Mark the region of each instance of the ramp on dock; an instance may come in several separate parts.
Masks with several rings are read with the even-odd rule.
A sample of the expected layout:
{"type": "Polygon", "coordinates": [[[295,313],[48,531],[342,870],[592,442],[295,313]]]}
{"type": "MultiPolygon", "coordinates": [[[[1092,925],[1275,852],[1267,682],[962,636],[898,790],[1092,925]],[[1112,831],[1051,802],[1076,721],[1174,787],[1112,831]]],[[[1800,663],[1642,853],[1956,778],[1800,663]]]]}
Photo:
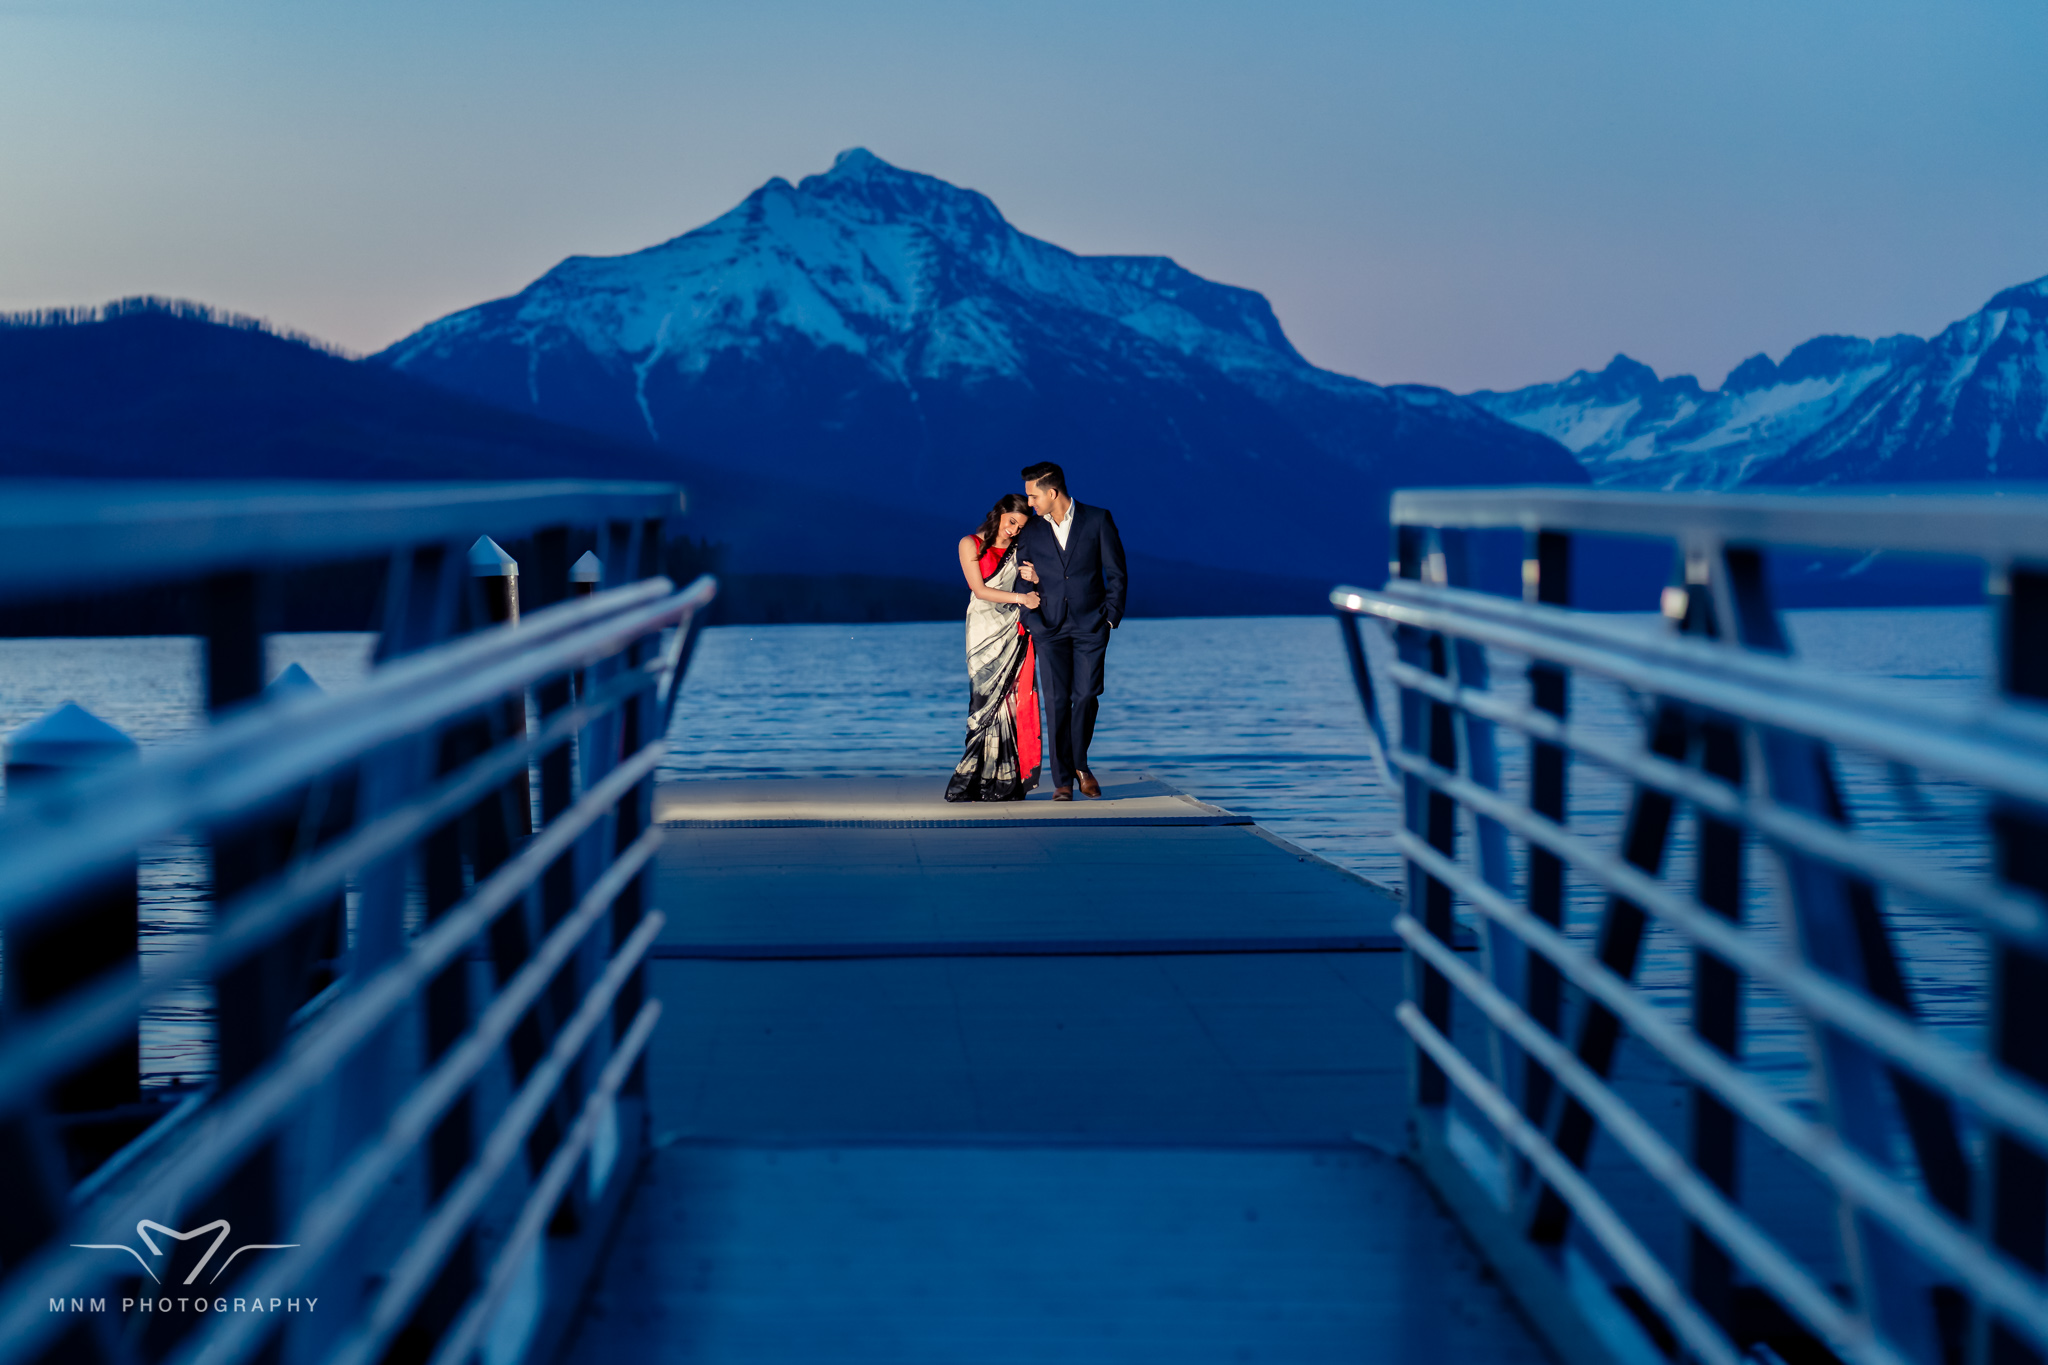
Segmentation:
{"type": "Polygon", "coordinates": [[[666,1006],[647,1064],[657,1147],[566,1351],[573,1365],[699,1361],[1025,1362],[1439,1359],[1539,1362],[1542,1352],[1397,1152],[1404,1146],[1406,1049],[1392,1014],[1403,987],[1386,892],[1229,814],[1139,775],[1105,775],[1103,801],[947,807],[935,779],[711,782],[662,790],[655,809],[669,830],[653,893],[668,919],[647,986],[666,1006]]]}

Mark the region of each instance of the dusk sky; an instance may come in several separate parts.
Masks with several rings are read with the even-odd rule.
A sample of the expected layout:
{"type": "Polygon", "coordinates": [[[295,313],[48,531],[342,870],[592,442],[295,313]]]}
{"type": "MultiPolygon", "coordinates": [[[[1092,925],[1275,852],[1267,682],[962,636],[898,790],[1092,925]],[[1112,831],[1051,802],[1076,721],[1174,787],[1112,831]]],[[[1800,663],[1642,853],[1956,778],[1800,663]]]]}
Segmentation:
{"type": "Polygon", "coordinates": [[[1974,310],[2000,288],[2048,273],[2048,0],[1680,2],[1144,3],[713,0],[402,0],[0,0],[0,310],[94,303],[141,292],[194,298],[371,351],[452,310],[515,291],[568,254],[620,254],[674,236],[727,210],[768,177],[821,173],[846,146],[986,192],[1021,229],[1082,253],[1164,253],[1204,276],[1262,291],[1311,361],[1372,380],[1504,389],[1602,365],[1617,351],[1714,385],[1740,359],[1824,332],[1926,334],[1974,310]]]}

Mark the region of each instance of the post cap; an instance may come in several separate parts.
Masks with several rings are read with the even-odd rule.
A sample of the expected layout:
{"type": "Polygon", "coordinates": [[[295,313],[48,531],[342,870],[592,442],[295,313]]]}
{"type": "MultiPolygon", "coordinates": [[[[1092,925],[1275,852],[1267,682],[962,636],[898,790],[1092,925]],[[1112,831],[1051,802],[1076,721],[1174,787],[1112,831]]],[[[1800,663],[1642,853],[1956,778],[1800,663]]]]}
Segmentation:
{"type": "Polygon", "coordinates": [[[469,561],[473,577],[518,577],[518,563],[494,540],[488,536],[480,536],[469,551],[469,561]]]}
{"type": "Polygon", "coordinates": [[[54,710],[17,730],[8,740],[6,748],[7,765],[39,768],[82,769],[133,756],[139,751],[136,742],[124,732],[69,700],[54,710]]]}
{"type": "Polygon", "coordinates": [[[603,578],[603,568],[602,563],[593,551],[586,551],[571,567],[569,579],[572,583],[601,583],[603,578]]]}
{"type": "Polygon", "coordinates": [[[273,699],[304,694],[320,695],[325,691],[298,662],[293,662],[266,686],[264,693],[266,697],[273,699]]]}

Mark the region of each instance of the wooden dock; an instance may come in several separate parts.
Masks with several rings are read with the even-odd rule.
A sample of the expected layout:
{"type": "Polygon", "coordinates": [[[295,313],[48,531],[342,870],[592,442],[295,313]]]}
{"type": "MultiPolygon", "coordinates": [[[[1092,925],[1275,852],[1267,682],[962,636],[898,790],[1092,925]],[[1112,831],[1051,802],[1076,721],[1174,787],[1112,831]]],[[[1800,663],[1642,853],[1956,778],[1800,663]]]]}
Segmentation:
{"type": "Polygon", "coordinates": [[[1391,1015],[1404,990],[1387,892],[1236,817],[1140,775],[1104,774],[1104,800],[948,807],[938,779],[723,782],[662,789],[656,814],[669,828],[653,899],[668,917],[647,984],[666,1007],[648,1061],[655,1149],[564,1356],[577,1365],[682,1362],[1322,1361],[1384,1359],[1533,1362],[1546,1357],[1455,1229],[1404,1163],[1407,1045],[1391,1015]]]}

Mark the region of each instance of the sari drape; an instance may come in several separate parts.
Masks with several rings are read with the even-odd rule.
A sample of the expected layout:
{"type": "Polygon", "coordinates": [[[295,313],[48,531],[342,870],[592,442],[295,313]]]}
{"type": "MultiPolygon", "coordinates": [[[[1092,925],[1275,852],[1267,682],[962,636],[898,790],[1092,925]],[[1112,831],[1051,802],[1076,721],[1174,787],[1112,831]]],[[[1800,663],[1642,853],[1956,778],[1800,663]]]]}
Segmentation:
{"type": "MultiPolygon", "coordinates": [[[[948,783],[944,798],[954,802],[1020,800],[1035,786],[1040,759],[1040,722],[1031,639],[1022,627],[1019,607],[971,598],[966,615],[966,647],[970,692],[965,751],[948,783]]],[[[980,558],[984,584],[999,591],[1016,591],[1018,559],[1014,549],[988,548],[980,558]]]]}

